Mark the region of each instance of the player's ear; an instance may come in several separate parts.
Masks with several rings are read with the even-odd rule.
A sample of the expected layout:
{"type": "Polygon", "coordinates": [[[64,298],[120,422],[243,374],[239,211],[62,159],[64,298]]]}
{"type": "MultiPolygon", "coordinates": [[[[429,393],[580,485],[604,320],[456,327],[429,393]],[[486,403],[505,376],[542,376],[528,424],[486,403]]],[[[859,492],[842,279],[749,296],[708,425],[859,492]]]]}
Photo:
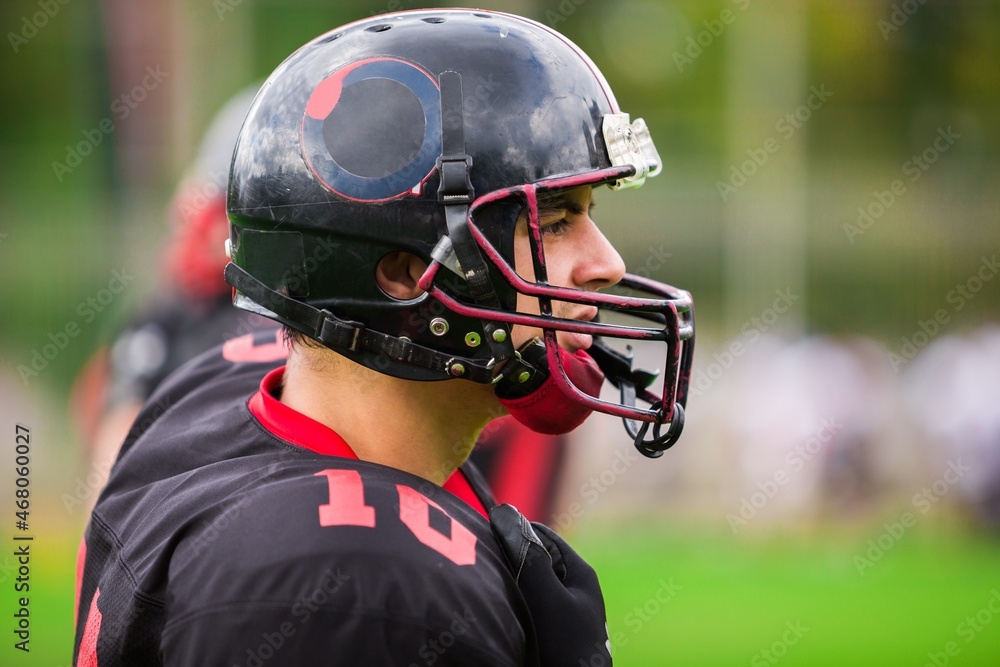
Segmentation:
{"type": "Polygon", "coordinates": [[[379,286],[387,295],[400,300],[409,300],[419,297],[423,292],[417,284],[419,279],[427,268],[426,262],[417,256],[407,252],[397,251],[388,254],[381,259],[376,268],[376,278],[379,286]]]}

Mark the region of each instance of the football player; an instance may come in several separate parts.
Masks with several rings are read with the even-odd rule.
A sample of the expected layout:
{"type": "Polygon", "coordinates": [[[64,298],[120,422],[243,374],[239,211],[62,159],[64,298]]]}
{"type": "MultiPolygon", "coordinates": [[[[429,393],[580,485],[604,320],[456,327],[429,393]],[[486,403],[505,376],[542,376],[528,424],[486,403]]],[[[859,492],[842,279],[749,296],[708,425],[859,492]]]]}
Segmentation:
{"type": "Polygon", "coordinates": [[[662,168],[645,124],[621,112],[607,83],[590,59],[565,37],[540,24],[507,14],[468,10],[420,10],[370,18],[333,30],[297,50],[268,78],[249,109],[233,157],[227,198],[231,227],[226,280],[235,288],[234,305],[282,323],[285,331],[252,333],[206,353],[163,382],[141,409],[92,516],[82,548],[75,659],[78,665],[304,664],[319,661],[371,665],[554,665],[611,664],[603,601],[595,572],[559,536],[505,504],[496,506],[466,459],[483,427],[505,412],[539,433],[566,433],[596,410],[621,417],[640,452],[657,457],[680,435],[694,333],[689,294],[630,274],[589,215],[597,186],[635,187],[662,168]],[[631,358],[605,345],[606,338],[662,343],[666,371],[659,391],[653,391],[654,374],[631,368],[631,358]],[[606,380],[620,392],[618,401],[599,398],[606,380]],[[620,283],[629,293],[599,293],[620,283]]]}
{"type": "MultiPolygon", "coordinates": [[[[181,182],[170,206],[171,236],[162,253],[162,276],[155,297],[115,339],[112,345],[97,350],[79,374],[72,391],[73,415],[90,463],[87,496],[78,495],[72,507],[81,506],[88,516],[120,447],[143,403],[168,375],[205,350],[252,331],[280,326],[267,318],[232,307],[231,289],[222,276],[227,261],[222,243],[229,233],[225,185],[236,139],[250,103],[260,86],[260,81],[250,89],[242,90],[219,110],[201,142],[196,160],[181,182]]],[[[567,435],[535,433],[510,417],[496,419],[482,432],[470,457],[496,499],[513,504],[529,519],[547,522],[559,515],[557,501],[567,456],[567,435]]]]}

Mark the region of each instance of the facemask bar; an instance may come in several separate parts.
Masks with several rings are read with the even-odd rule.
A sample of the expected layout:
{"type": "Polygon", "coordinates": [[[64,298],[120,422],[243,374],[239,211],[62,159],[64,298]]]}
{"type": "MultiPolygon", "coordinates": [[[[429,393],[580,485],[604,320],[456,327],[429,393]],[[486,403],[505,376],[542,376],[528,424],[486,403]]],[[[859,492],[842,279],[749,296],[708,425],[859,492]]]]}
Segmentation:
{"type": "Polygon", "coordinates": [[[546,285],[545,259],[538,213],[538,195],[545,192],[618,181],[634,171],[630,165],[497,190],[478,198],[469,209],[468,226],[481,251],[515,291],[539,299],[541,315],[501,311],[465,304],[450,296],[434,284],[434,278],[442,263],[447,263],[446,252],[435,252],[433,261],[419,281],[421,289],[460,315],[544,329],[549,367],[557,384],[564,393],[594,410],[623,418],[641,452],[640,442],[648,443],[657,452],[672,444],[678,435],[690,372],[694,333],[692,300],[687,292],[658,282],[629,275],[620,283],[624,286],[647,294],[654,298],[614,295],[546,285]],[[557,331],[578,332],[594,336],[630,340],[663,341],[667,346],[662,396],[657,396],[622,377],[607,376],[610,381],[622,390],[622,402],[618,403],[595,398],[581,391],[569,380],[559,356],[555,335],[557,331]],[[537,282],[523,280],[473,222],[480,207],[518,197],[526,204],[528,228],[537,282]],[[657,326],[641,327],[563,319],[552,315],[552,300],[592,306],[620,312],[652,322],[657,326]],[[651,403],[649,409],[635,406],[636,398],[651,403]],[[655,425],[653,440],[646,439],[649,424],[655,425]],[[660,427],[668,425],[668,434],[659,435],[660,427]]]}

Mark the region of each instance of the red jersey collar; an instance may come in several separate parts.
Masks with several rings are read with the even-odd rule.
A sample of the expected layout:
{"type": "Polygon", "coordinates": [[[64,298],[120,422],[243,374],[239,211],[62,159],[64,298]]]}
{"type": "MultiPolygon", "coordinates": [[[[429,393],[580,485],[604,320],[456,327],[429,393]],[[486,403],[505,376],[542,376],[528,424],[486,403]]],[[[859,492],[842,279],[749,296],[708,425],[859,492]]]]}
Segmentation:
{"type": "MultiPolygon", "coordinates": [[[[283,403],[275,396],[279,394],[285,366],[270,371],[262,380],[259,389],[250,399],[248,405],[251,413],[266,430],[282,440],[322,455],[358,460],[357,456],[344,439],[331,428],[295,410],[283,403]]],[[[488,520],[488,512],[461,470],[456,470],[442,487],[460,498],[488,520]]]]}
{"type": "Polygon", "coordinates": [[[278,398],[284,371],[284,366],[271,370],[261,381],[259,389],[249,400],[249,409],[265,429],[282,440],[320,454],[356,460],[358,457],[338,433],[325,425],[295,410],[281,402],[278,398]]]}

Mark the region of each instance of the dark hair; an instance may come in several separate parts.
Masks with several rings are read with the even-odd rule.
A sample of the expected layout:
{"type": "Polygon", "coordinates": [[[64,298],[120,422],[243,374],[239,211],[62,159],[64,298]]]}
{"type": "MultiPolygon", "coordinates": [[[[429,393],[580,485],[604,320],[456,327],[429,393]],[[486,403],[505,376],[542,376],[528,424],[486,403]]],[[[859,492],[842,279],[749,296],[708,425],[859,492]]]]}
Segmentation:
{"type": "Polygon", "coordinates": [[[289,349],[292,345],[310,348],[321,348],[325,347],[322,343],[316,340],[304,333],[287,325],[282,325],[281,332],[281,336],[288,345],[289,349]]]}

